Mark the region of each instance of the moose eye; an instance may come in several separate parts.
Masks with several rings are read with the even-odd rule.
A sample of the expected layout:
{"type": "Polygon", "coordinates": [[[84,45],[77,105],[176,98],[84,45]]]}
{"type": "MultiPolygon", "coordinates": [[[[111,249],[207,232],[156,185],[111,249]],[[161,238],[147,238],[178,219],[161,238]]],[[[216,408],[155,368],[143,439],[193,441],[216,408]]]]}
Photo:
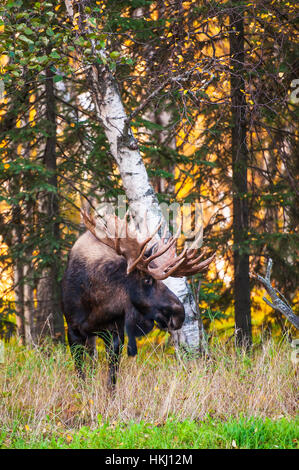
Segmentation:
{"type": "Polygon", "coordinates": [[[144,285],[149,286],[153,284],[153,279],[150,277],[146,278],[143,280],[144,285]]]}

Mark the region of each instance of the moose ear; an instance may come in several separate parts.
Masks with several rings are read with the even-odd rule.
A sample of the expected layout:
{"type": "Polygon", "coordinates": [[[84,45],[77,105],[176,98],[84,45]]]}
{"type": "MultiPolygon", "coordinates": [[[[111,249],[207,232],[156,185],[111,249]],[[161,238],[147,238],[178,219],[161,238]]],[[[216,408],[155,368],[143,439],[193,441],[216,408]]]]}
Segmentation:
{"type": "Polygon", "coordinates": [[[156,252],[158,245],[158,243],[156,243],[154,244],[146,250],[144,256],[147,258],[151,256],[156,252]]]}

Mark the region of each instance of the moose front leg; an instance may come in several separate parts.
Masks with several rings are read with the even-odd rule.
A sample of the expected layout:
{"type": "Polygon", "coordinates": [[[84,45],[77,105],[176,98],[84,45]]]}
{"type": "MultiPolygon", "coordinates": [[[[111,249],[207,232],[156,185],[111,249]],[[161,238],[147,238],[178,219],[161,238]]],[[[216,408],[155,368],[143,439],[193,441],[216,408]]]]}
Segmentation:
{"type": "Polygon", "coordinates": [[[128,337],[128,341],[127,352],[128,356],[134,357],[133,356],[137,355],[137,345],[136,341],[135,330],[134,325],[130,324],[132,323],[128,321],[126,323],[126,330],[128,337]]]}
{"type": "Polygon", "coordinates": [[[132,357],[137,355],[137,348],[136,337],[140,337],[145,335],[149,333],[153,329],[154,325],[154,321],[150,318],[146,318],[139,313],[131,304],[125,311],[125,326],[126,332],[128,336],[128,343],[127,350],[128,356],[132,356],[132,357]]]}
{"type": "Polygon", "coordinates": [[[117,329],[112,331],[106,331],[102,336],[105,344],[106,350],[108,357],[109,370],[108,385],[109,389],[114,390],[115,388],[117,374],[119,366],[119,362],[122,349],[124,342],[124,325],[119,325],[117,329]]]}
{"type": "Polygon", "coordinates": [[[86,351],[86,345],[87,337],[83,336],[79,331],[68,327],[68,340],[72,356],[74,360],[76,370],[78,375],[81,379],[85,380],[85,374],[83,370],[84,360],[84,355],[86,351]]]}
{"type": "Polygon", "coordinates": [[[90,358],[91,362],[91,372],[94,373],[95,371],[98,355],[96,345],[96,336],[89,336],[86,340],[85,347],[86,345],[86,350],[90,358]]]}

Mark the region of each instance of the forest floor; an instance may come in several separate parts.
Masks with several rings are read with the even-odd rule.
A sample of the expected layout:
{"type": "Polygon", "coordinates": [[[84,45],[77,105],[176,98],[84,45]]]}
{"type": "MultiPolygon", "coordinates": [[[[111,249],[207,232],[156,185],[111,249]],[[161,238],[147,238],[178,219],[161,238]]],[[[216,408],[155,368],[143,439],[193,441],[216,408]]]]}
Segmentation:
{"type": "Polygon", "coordinates": [[[4,361],[0,366],[0,448],[150,448],[154,449],[183,448],[299,448],[298,385],[298,366],[291,360],[292,348],[286,341],[277,342],[269,340],[263,343],[256,343],[249,355],[234,350],[233,344],[223,345],[216,341],[211,347],[209,358],[189,361],[177,361],[172,352],[159,342],[149,341],[140,348],[138,356],[133,359],[123,354],[115,395],[111,394],[106,386],[107,372],[107,363],[103,347],[99,346],[99,366],[94,374],[88,373],[86,382],[82,383],[75,374],[69,350],[62,347],[49,347],[44,350],[23,348],[14,342],[5,345],[4,361]]]}

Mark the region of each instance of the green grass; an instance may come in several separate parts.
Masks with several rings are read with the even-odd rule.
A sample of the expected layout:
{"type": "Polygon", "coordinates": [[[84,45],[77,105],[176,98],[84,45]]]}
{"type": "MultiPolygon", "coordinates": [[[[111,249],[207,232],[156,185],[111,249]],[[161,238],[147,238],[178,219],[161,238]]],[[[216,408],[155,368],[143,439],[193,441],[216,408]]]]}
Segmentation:
{"type": "Polygon", "coordinates": [[[206,448],[215,449],[219,448],[226,449],[234,448],[251,449],[268,449],[272,448],[289,449],[298,449],[299,433],[299,419],[292,419],[282,418],[275,420],[267,418],[248,418],[230,419],[226,421],[215,420],[208,418],[202,422],[187,420],[180,422],[170,417],[160,426],[142,421],[138,423],[132,421],[126,424],[120,422],[108,423],[110,422],[100,423],[97,429],[91,430],[87,425],[78,430],[67,432],[59,431],[39,433],[33,432],[29,429],[20,431],[17,426],[7,434],[4,430],[0,435],[0,448],[23,449],[27,448],[50,449],[111,449],[115,448],[132,449],[201,449],[206,448]]]}

